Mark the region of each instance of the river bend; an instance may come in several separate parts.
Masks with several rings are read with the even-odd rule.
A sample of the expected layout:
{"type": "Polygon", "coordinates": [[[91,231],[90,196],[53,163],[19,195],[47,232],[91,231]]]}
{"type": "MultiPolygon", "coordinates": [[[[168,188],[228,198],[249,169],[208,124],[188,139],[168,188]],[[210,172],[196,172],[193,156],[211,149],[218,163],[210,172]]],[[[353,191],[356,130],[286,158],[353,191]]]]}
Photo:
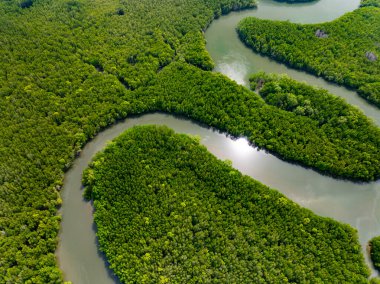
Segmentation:
{"type": "MultiPolygon", "coordinates": [[[[136,125],[156,124],[165,125],[180,133],[186,133],[200,136],[202,144],[218,158],[231,160],[235,168],[269,186],[278,190],[294,201],[320,215],[330,217],[349,224],[358,230],[363,252],[369,239],[380,234],[380,182],[361,184],[334,179],[296,165],[287,163],[269,154],[249,146],[245,139],[234,140],[214,130],[205,128],[190,121],[163,114],[148,114],[140,117],[128,119],[111,127],[97,135],[92,141],[88,143],[65,176],[62,194],[63,204],[61,209],[62,219],[59,246],[57,252],[58,259],[65,278],[76,284],[98,283],[103,284],[119,283],[108,269],[104,257],[98,250],[92,214],[93,209],[90,203],[83,201],[81,179],[82,173],[96,153],[105,147],[107,142],[115,138],[127,129],[136,125]]],[[[236,24],[243,18],[249,16],[271,19],[281,19],[304,23],[322,22],[334,19],[358,6],[359,0],[322,0],[317,2],[292,5],[265,0],[259,3],[259,9],[228,14],[213,22],[206,33],[207,49],[216,63],[216,71],[221,72],[241,84],[247,85],[247,76],[253,72],[262,71],[288,74],[295,79],[328,89],[331,93],[343,97],[350,103],[357,106],[380,126],[380,112],[368,104],[353,92],[300,71],[296,71],[252,52],[240,42],[235,31],[236,24]]]]}

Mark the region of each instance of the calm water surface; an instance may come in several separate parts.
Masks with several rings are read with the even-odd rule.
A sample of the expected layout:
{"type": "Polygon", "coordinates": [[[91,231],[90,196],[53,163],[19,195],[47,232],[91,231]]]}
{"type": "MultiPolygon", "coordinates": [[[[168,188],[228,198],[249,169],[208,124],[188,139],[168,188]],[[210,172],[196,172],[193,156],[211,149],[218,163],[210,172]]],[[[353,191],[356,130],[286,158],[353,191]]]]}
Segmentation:
{"type": "MultiPolygon", "coordinates": [[[[125,130],[136,125],[155,124],[166,125],[177,132],[193,134],[201,136],[201,143],[205,145],[209,151],[221,159],[229,159],[238,170],[282,192],[289,198],[323,216],[327,216],[349,224],[357,229],[364,252],[367,241],[374,236],[380,235],[380,182],[365,184],[357,184],[320,175],[314,171],[284,162],[273,156],[249,146],[245,139],[233,140],[220,133],[202,127],[189,121],[162,114],[149,114],[138,118],[133,118],[113,126],[99,134],[94,140],[88,143],[70,170],[66,173],[62,195],[63,203],[61,211],[63,219],[61,226],[59,247],[57,253],[60,265],[66,279],[76,284],[97,283],[119,283],[107,268],[104,258],[98,250],[92,216],[93,210],[91,204],[82,200],[81,175],[96,152],[104,148],[107,142],[115,138],[125,130]]],[[[344,97],[351,103],[359,107],[380,125],[379,112],[360,99],[355,93],[304,73],[289,69],[268,59],[255,54],[241,44],[236,35],[235,28],[239,20],[250,15],[262,18],[287,19],[296,22],[319,22],[333,19],[357,7],[359,1],[345,0],[324,0],[312,4],[290,5],[268,1],[261,1],[258,10],[233,13],[214,22],[206,33],[208,43],[207,48],[217,64],[217,70],[242,84],[246,84],[248,74],[260,70],[279,73],[286,73],[295,78],[328,89],[334,94],[344,97]]]]}
{"type": "Polygon", "coordinates": [[[170,115],[160,114],[150,114],[137,118],[129,119],[112,127],[101,133],[86,146],[72,168],[66,173],[63,194],[63,204],[62,211],[63,217],[58,254],[60,265],[65,274],[65,278],[76,283],[119,283],[106,268],[104,258],[98,252],[92,216],[92,205],[82,200],[81,174],[96,153],[104,148],[106,144],[127,129],[136,125],[157,124],[166,125],[178,132],[201,136],[201,143],[207,147],[210,152],[221,159],[228,159],[233,162],[233,166],[242,172],[280,191],[293,200],[303,206],[311,209],[318,214],[331,217],[349,224],[358,229],[361,242],[364,250],[366,242],[373,236],[380,235],[380,183],[360,184],[337,180],[329,177],[323,176],[311,170],[284,162],[273,156],[249,146],[246,140],[242,138],[235,140],[213,130],[204,128],[190,121],[176,118],[170,115]]]}
{"type": "Polygon", "coordinates": [[[291,69],[268,58],[254,53],[239,40],[235,29],[240,21],[245,18],[251,16],[264,19],[288,20],[298,23],[318,23],[332,20],[339,17],[345,13],[354,10],[359,4],[359,0],[323,0],[311,4],[307,3],[291,5],[283,3],[279,3],[269,0],[260,1],[258,9],[232,13],[217,20],[212,23],[206,32],[207,48],[216,65],[215,71],[220,72],[239,83],[248,87],[249,83],[248,78],[250,74],[261,71],[281,74],[286,73],[293,78],[297,80],[306,82],[314,86],[320,87],[328,90],[332,93],[345,99],[351,104],[358,107],[379,126],[380,124],[380,113],[376,107],[370,105],[355,92],[345,88],[308,74],[304,72],[291,69]]]}

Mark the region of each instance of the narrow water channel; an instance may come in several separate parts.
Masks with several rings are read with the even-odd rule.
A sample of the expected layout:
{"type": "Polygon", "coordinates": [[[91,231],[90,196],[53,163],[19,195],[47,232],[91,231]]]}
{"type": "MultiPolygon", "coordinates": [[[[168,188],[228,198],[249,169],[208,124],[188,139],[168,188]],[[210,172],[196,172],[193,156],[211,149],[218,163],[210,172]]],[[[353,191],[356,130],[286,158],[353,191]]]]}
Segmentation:
{"type": "MultiPolygon", "coordinates": [[[[82,172],[97,152],[104,148],[107,142],[115,138],[127,129],[136,125],[157,124],[166,125],[177,132],[197,135],[201,136],[201,143],[207,147],[209,151],[219,158],[231,160],[235,168],[267,185],[277,189],[296,202],[320,215],[330,217],[349,224],[358,230],[361,244],[364,252],[367,241],[374,236],[380,235],[380,182],[365,184],[360,184],[338,180],[321,175],[311,170],[287,163],[269,154],[250,147],[245,139],[233,140],[220,133],[202,127],[190,121],[163,114],[148,114],[137,118],[132,118],[111,127],[97,135],[95,139],[88,143],[65,176],[64,187],[62,193],[63,205],[61,209],[62,219],[59,247],[57,253],[60,265],[66,280],[70,280],[75,284],[100,283],[98,284],[119,283],[107,268],[104,258],[98,251],[92,215],[92,205],[82,199],[81,178],[82,172]]],[[[256,55],[245,47],[238,39],[234,30],[238,21],[242,18],[252,15],[264,18],[289,19],[300,22],[317,22],[330,20],[357,7],[359,0],[323,0],[310,4],[290,5],[268,1],[261,1],[258,10],[233,13],[214,22],[206,34],[208,43],[207,47],[217,65],[217,70],[244,84],[249,73],[259,70],[282,73],[286,73],[299,80],[323,87],[338,95],[345,96],[350,103],[357,105],[380,125],[379,113],[373,109],[352,92],[301,72],[291,70],[266,58],[256,55]]]]}
{"type": "Polygon", "coordinates": [[[205,34],[207,43],[206,47],[216,65],[215,71],[220,72],[239,83],[248,87],[248,77],[253,73],[262,71],[281,74],[285,73],[297,80],[307,82],[308,84],[326,89],[331,93],[346,99],[347,102],[358,107],[380,127],[380,111],[375,107],[369,104],[355,92],[348,89],[329,82],[305,72],[292,69],[269,58],[257,54],[243,44],[239,39],[236,30],[238,23],[243,19],[251,16],[264,19],[281,20],[287,20],[297,23],[319,23],[333,20],[344,14],[357,8],[360,0],[322,0],[310,3],[294,4],[288,4],[275,2],[271,0],[261,0],[258,9],[231,13],[218,19],[211,23],[205,34]]]}

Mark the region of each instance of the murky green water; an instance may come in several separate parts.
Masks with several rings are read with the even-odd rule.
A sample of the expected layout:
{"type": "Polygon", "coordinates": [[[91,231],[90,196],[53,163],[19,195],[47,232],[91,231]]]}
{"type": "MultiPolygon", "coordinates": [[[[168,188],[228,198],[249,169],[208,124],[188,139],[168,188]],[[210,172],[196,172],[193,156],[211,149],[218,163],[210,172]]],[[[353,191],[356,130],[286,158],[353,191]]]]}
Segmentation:
{"type": "MultiPolygon", "coordinates": [[[[137,118],[130,119],[113,126],[99,134],[94,140],[87,144],[80,156],[65,176],[64,189],[62,193],[63,205],[61,212],[63,217],[59,248],[57,252],[61,268],[64,272],[66,280],[71,280],[74,284],[99,283],[118,283],[107,268],[103,256],[98,252],[92,216],[92,204],[82,201],[81,174],[96,153],[104,147],[108,141],[113,139],[127,129],[135,125],[156,124],[166,125],[177,132],[200,135],[202,144],[212,153],[221,159],[228,159],[233,162],[233,166],[242,172],[282,192],[291,199],[321,215],[330,217],[349,224],[358,229],[363,251],[368,240],[376,235],[380,235],[380,182],[367,184],[357,184],[320,175],[314,171],[284,162],[273,156],[249,146],[245,139],[232,140],[224,135],[202,127],[189,121],[162,114],[150,114],[137,118]]],[[[358,4],[358,0],[323,0],[312,4],[290,5],[266,1],[261,2],[258,10],[233,13],[214,22],[206,33],[208,43],[207,48],[217,64],[217,70],[225,74],[240,83],[246,84],[248,74],[260,70],[271,72],[286,73],[299,80],[329,89],[333,93],[347,98],[349,102],[360,107],[363,111],[380,125],[379,112],[359,98],[355,93],[301,72],[291,70],[282,65],[253,53],[239,41],[234,29],[239,20],[250,15],[263,18],[287,19],[298,22],[319,22],[333,19],[348,11],[353,10],[358,4]]]]}

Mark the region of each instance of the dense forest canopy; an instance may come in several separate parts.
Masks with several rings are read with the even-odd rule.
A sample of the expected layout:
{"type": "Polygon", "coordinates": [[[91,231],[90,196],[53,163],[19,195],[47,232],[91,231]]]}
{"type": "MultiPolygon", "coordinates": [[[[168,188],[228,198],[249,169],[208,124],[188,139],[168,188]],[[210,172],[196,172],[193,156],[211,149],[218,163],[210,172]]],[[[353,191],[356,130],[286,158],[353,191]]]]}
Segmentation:
{"type": "Polygon", "coordinates": [[[371,259],[375,268],[380,271],[380,236],[372,238],[369,242],[370,252],[371,259]]]}
{"type": "Polygon", "coordinates": [[[60,203],[59,190],[62,184],[63,174],[81,147],[101,129],[121,118],[144,111],[145,107],[131,97],[132,91],[152,79],[161,68],[174,60],[200,62],[210,69],[210,59],[204,48],[204,41],[199,32],[206,27],[213,18],[229,10],[255,6],[251,0],[227,1],[210,0],[166,1],[67,0],[36,0],[30,5],[15,1],[0,1],[0,166],[0,283],[61,283],[61,273],[57,267],[54,253],[57,243],[60,217],[55,214],[60,203]],[[193,51],[204,50],[200,54],[193,51]]]}
{"type": "Polygon", "coordinates": [[[362,1],[363,7],[345,15],[338,19],[329,23],[303,25],[287,22],[263,20],[255,18],[246,18],[239,23],[238,30],[239,35],[243,42],[256,51],[288,64],[293,67],[304,70],[323,77],[328,80],[356,89],[360,95],[380,108],[380,9],[377,7],[380,1],[362,1]]]}
{"type": "Polygon", "coordinates": [[[63,281],[54,256],[60,219],[56,210],[61,205],[60,192],[64,173],[85,143],[102,129],[129,115],[153,111],[162,111],[185,115],[237,136],[244,135],[257,145],[272,151],[281,157],[348,179],[372,180],[379,177],[378,167],[373,162],[372,146],[379,142],[372,141],[362,145],[358,138],[358,150],[370,145],[355,162],[339,171],[340,163],[347,163],[347,155],[341,155],[330,136],[319,131],[310,120],[268,104],[256,94],[243,88],[221,75],[206,71],[212,69],[213,63],[206,50],[202,32],[213,19],[231,10],[254,7],[253,0],[127,0],[9,0],[0,2],[0,254],[0,283],[59,283],[63,281]]]}
{"type": "Polygon", "coordinates": [[[166,127],[144,126],[130,129],[108,145],[104,152],[97,155],[90,167],[86,170],[83,178],[86,189],[86,196],[92,198],[95,206],[95,219],[101,250],[105,252],[111,267],[123,283],[344,283],[367,283],[368,272],[364,263],[356,233],[352,228],[327,218],[318,217],[309,210],[302,208],[279,193],[241,174],[226,163],[215,158],[193,138],[175,133],[166,127]]]}
{"type": "Polygon", "coordinates": [[[366,6],[380,7],[380,0],[362,0],[360,4],[360,7],[368,7],[366,6]]]}
{"type": "Polygon", "coordinates": [[[230,81],[226,81],[223,75],[207,72],[186,64],[174,63],[163,69],[147,88],[143,88],[135,93],[139,101],[151,111],[156,110],[180,114],[227,132],[237,137],[242,136],[248,137],[251,143],[261,148],[268,149],[286,160],[296,161],[328,174],[358,180],[378,179],[380,171],[380,130],[356,108],[350,106],[341,99],[333,97],[324,90],[319,90],[291,80],[284,80],[280,82],[284,92],[292,93],[296,96],[323,96],[329,104],[325,107],[321,106],[322,101],[318,102],[319,119],[293,112],[268,104],[258,95],[230,81]]]}
{"type": "Polygon", "coordinates": [[[282,110],[294,113],[298,116],[304,117],[314,122],[316,126],[314,130],[318,129],[332,140],[337,148],[340,154],[344,152],[353,160],[349,161],[345,164],[339,164],[341,169],[357,162],[353,161],[359,158],[365,150],[369,154],[375,159],[367,162],[375,168],[380,166],[379,153],[380,144],[378,144],[380,132],[378,128],[360,111],[356,108],[346,103],[343,99],[330,94],[325,90],[312,87],[294,80],[285,75],[280,76],[273,74],[258,73],[250,76],[251,89],[257,91],[269,105],[275,106],[282,110]],[[367,144],[364,148],[357,148],[355,146],[367,144]]]}

